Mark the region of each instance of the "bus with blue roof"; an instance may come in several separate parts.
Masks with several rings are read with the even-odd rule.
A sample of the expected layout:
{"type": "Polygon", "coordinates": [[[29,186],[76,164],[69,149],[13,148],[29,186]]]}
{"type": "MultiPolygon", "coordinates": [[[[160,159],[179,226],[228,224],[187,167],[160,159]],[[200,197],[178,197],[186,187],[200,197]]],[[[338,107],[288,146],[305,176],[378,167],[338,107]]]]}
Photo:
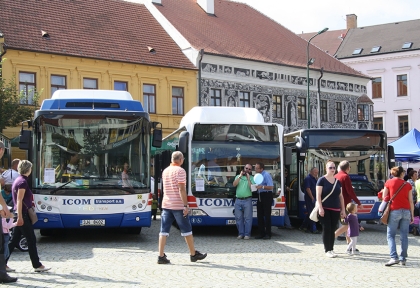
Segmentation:
{"type": "Polygon", "coordinates": [[[161,123],[150,121],[148,113],[143,109],[142,104],[125,91],[93,90],[69,90],[56,90],[50,99],[44,100],[39,110],[35,111],[33,120],[28,121],[28,128],[22,128],[19,141],[19,148],[27,150],[28,158],[33,164],[30,183],[34,196],[34,206],[38,219],[33,228],[39,228],[41,235],[50,235],[55,229],[74,228],[124,228],[130,233],[140,233],[142,227],[151,227],[151,169],[150,156],[151,146],[160,147],[162,139],[161,123]]]}

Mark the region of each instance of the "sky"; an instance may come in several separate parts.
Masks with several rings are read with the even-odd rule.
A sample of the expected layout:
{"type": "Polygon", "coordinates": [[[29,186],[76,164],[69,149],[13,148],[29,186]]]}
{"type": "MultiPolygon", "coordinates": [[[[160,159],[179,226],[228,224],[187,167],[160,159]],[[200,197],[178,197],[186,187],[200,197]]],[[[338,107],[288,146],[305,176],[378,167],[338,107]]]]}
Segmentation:
{"type": "Polygon", "coordinates": [[[335,30],[346,29],[346,14],[356,14],[358,27],[369,26],[418,19],[420,19],[420,0],[326,0],[234,0],[234,1],[248,4],[287,28],[297,34],[312,32],[316,32],[326,27],[330,30],[335,30]]]}

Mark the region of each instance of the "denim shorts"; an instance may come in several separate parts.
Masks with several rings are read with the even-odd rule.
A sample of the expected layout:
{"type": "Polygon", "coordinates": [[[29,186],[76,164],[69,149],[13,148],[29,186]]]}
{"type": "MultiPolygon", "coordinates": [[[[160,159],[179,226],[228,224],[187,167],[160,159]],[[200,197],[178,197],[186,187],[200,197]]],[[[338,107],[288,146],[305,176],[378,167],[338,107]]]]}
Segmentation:
{"type": "Polygon", "coordinates": [[[179,210],[163,209],[162,213],[161,214],[161,227],[159,235],[164,236],[169,236],[169,233],[173,222],[176,221],[177,225],[178,225],[181,232],[181,235],[185,237],[186,236],[192,235],[192,229],[190,221],[189,216],[185,217],[183,215],[183,210],[179,210]]]}

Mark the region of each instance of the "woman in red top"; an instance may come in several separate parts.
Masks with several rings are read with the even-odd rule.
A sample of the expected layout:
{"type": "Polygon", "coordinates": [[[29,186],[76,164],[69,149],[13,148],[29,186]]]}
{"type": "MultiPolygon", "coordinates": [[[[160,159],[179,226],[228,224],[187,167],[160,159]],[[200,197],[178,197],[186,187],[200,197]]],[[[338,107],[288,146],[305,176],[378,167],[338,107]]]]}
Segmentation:
{"type": "Polygon", "coordinates": [[[391,257],[390,261],[385,264],[385,266],[391,266],[400,263],[405,266],[408,247],[408,235],[410,223],[413,223],[414,211],[413,199],[411,191],[412,189],[411,185],[403,180],[405,173],[403,167],[395,167],[391,169],[391,173],[394,177],[388,180],[385,184],[383,195],[384,200],[388,201],[398,192],[391,204],[387,230],[387,239],[391,257]],[[395,237],[399,226],[400,231],[401,253],[399,258],[396,249],[395,237]]]}

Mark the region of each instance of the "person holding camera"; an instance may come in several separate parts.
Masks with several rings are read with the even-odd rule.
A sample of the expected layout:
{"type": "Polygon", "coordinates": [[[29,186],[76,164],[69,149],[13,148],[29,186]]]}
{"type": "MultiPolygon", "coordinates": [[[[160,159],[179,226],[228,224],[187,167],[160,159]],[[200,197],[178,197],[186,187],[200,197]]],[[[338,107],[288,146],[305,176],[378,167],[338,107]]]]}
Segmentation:
{"type": "Polygon", "coordinates": [[[236,224],[238,231],[238,235],[237,239],[249,240],[251,233],[253,216],[252,195],[251,185],[255,184],[252,174],[252,168],[251,164],[246,164],[243,171],[238,175],[236,177],[233,183],[233,186],[236,187],[236,198],[234,207],[235,207],[234,213],[235,213],[236,224]]]}

